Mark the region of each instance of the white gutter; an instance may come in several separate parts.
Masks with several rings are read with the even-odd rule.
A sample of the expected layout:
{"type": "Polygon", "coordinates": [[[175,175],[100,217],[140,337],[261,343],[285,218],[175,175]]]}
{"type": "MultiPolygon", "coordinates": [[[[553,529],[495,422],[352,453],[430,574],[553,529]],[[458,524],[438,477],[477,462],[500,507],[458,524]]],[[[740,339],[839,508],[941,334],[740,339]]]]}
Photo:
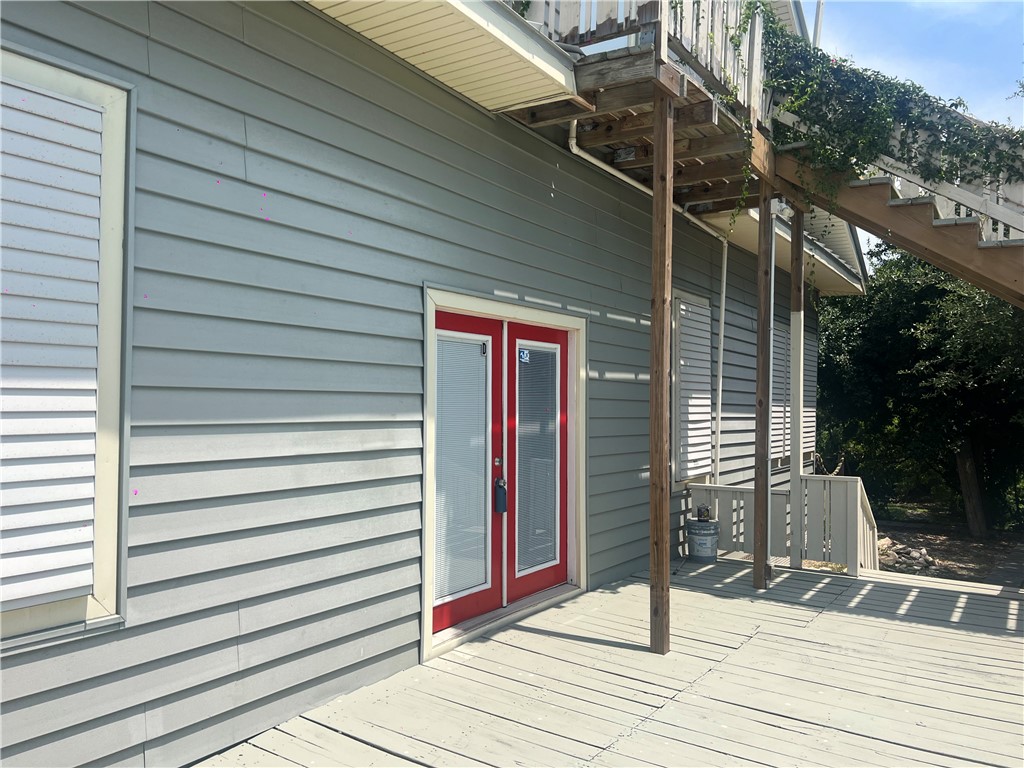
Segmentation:
{"type": "MultiPolygon", "coordinates": [[[[722,263],[719,317],[717,377],[716,433],[713,470],[713,484],[719,484],[722,435],[722,391],[725,309],[727,278],[728,238],[691,214],[680,205],[672,203],[673,211],[682,215],[685,219],[722,243],[722,263]]],[[[642,184],[635,179],[581,149],[577,142],[577,119],[570,122],[568,141],[568,147],[571,153],[639,190],[653,197],[653,190],[642,184]]]]}

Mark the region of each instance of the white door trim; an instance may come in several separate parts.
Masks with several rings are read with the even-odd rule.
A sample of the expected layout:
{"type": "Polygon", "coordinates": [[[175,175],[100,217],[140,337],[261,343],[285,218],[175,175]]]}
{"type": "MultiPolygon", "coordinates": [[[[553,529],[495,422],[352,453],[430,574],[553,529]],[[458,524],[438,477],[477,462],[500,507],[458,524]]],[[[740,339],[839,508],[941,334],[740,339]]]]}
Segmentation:
{"type": "MultiPolygon", "coordinates": [[[[433,574],[435,505],[436,384],[437,360],[435,313],[439,310],[457,312],[515,322],[534,324],[568,331],[568,410],[572,415],[574,427],[568,434],[568,512],[570,516],[568,549],[567,582],[581,590],[587,590],[586,545],[586,451],[587,323],[586,318],[429,287],[426,291],[425,324],[423,519],[421,537],[421,630],[420,661],[424,662],[454,647],[451,640],[435,647],[433,640],[433,574]]],[[[502,611],[502,621],[513,621],[517,616],[516,612],[502,611]]],[[[536,605],[526,606],[523,611],[536,610],[536,605]]],[[[479,633],[465,635],[464,641],[479,633]]]]}

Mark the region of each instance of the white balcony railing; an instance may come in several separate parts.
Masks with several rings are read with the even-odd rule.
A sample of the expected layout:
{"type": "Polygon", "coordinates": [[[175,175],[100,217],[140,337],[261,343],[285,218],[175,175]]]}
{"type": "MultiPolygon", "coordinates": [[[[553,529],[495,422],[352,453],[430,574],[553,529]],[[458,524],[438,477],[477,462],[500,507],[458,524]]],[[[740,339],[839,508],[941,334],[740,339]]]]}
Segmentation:
{"type": "MultiPolygon", "coordinates": [[[[734,98],[737,111],[761,113],[763,71],[760,18],[755,15],[744,34],[735,39],[740,28],[743,5],[742,0],[532,0],[525,17],[545,35],[556,42],[583,46],[641,33],[646,25],[653,25],[664,17],[668,26],[669,48],[694,78],[715,94],[734,98]]],[[[621,46],[645,44],[645,40],[634,40],[621,46]]]]}
{"type": "MultiPolygon", "coordinates": [[[[802,475],[797,519],[791,513],[789,489],[772,489],[769,513],[769,556],[786,557],[797,567],[805,560],[846,565],[848,574],[855,577],[861,568],[878,569],[877,527],[860,477],[802,475]],[[794,540],[799,546],[793,550],[794,540]]],[[[724,550],[753,553],[753,544],[755,491],[750,487],[690,484],[692,507],[707,503],[720,525],[719,547],[724,550]]]]}

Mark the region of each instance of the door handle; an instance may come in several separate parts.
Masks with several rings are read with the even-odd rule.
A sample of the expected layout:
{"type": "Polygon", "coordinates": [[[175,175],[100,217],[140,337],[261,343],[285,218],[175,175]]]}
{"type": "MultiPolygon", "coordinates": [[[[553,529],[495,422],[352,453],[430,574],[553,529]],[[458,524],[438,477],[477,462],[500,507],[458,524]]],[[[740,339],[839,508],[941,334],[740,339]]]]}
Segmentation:
{"type": "Polygon", "coordinates": [[[495,492],[495,513],[507,513],[507,481],[502,477],[497,477],[494,482],[495,492]]]}

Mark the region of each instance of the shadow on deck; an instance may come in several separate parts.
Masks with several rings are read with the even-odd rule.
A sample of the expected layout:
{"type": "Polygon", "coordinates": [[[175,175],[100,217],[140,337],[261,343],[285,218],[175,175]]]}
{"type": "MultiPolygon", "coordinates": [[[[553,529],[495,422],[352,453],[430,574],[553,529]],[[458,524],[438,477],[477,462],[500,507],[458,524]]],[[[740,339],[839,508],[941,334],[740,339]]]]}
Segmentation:
{"type": "Polygon", "coordinates": [[[203,765],[592,765],[596,766],[865,765],[1021,765],[1024,730],[1024,670],[1021,595],[1013,589],[872,572],[858,579],[828,574],[781,571],[767,593],[753,591],[749,563],[724,561],[712,566],[676,565],[672,579],[672,653],[662,658],[647,652],[648,588],[641,575],[574,598],[491,633],[435,660],[335,700],[206,761],[203,765]]]}

